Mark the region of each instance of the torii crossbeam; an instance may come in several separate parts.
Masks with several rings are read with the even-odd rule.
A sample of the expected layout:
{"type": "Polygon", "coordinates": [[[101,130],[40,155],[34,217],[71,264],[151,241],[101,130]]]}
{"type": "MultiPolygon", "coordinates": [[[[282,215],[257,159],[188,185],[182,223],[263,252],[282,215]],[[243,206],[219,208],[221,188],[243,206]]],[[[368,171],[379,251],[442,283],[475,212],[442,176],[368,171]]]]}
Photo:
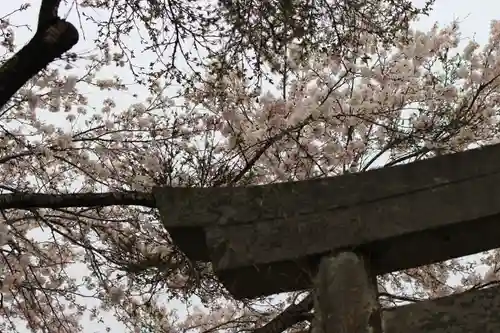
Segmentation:
{"type": "Polygon", "coordinates": [[[312,287],[322,258],[345,252],[354,253],[361,258],[366,270],[375,275],[437,262],[482,251],[500,247],[500,144],[460,153],[447,155],[403,165],[336,177],[260,186],[205,188],[157,188],[153,191],[164,224],[181,250],[192,260],[211,261],[216,273],[227,288],[237,298],[254,297],[287,291],[306,289],[312,287]]]}

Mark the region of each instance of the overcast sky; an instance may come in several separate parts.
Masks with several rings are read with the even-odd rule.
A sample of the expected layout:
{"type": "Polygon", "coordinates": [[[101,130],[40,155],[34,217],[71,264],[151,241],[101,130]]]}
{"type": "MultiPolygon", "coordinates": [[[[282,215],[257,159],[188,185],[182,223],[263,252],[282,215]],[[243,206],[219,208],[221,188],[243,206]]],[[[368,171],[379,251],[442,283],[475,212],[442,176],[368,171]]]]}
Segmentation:
{"type": "MultiPolygon", "coordinates": [[[[420,30],[428,30],[436,21],[441,25],[445,25],[456,19],[460,20],[460,29],[463,38],[473,38],[481,44],[485,43],[488,38],[490,21],[494,19],[500,19],[500,1],[496,0],[478,0],[474,1],[466,0],[437,0],[433,10],[429,17],[423,18],[414,26],[420,30]]],[[[36,26],[37,14],[41,0],[31,0],[32,7],[27,11],[20,15],[16,15],[13,23],[20,24],[29,24],[34,27],[36,26]]],[[[82,38],[79,43],[74,49],[75,52],[94,49],[92,41],[95,36],[95,30],[84,25],[86,40],[82,38]]],[[[0,9],[0,17],[17,8],[22,1],[11,1],[3,0],[0,9]]],[[[23,44],[31,38],[32,34],[29,30],[21,28],[16,31],[16,38],[19,44],[23,44]]],[[[86,325],[85,333],[104,332],[104,326],[86,325]]],[[[132,101],[132,92],[120,92],[120,101],[132,101]]],[[[79,23],[75,10],[72,10],[68,18],[72,22],[78,27],[79,23]]],[[[123,333],[121,325],[113,324],[112,331],[123,333]]],[[[60,12],[60,15],[66,15],[68,7],[63,7],[60,12]]],[[[424,3],[424,0],[415,0],[414,3],[419,4],[424,3]]],[[[122,74],[130,78],[126,71],[120,71],[120,75],[122,74]]],[[[112,317],[108,317],[108,325],[113,321],[112,317]]],[[[50,115],[54,118],[54,113],[50,115]]]]}

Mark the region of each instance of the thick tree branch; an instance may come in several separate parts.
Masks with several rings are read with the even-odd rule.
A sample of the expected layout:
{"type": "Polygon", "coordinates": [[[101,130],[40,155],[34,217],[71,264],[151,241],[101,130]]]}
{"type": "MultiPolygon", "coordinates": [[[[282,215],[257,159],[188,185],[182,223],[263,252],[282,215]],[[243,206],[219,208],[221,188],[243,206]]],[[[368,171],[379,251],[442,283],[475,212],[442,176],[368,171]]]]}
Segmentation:
{"type": "Polygon", "coordinates": [[[42,0],[42,2],[39,13],[39,19],[37,28],[37,32],[42,31],[48,28],[52,23],[52,22],[58,18],[58,15],[57,15],[60,3],[61,0],[42,0]]]}
{"type": "Polygon", "coordinates": [[[282,332],[288,328],[304,320],[307,313],[312,309],[313,305],[313,298],[312,293],[309,293],[302,301],[297,304],[293,304],[288,307],[281,313],[265,325],[259,328],[254,330],[253,333],[277,333],[282,332]]]}
{"type": "Polygon", "coordinates": [[[70,23],[58,17],[57,12],[61,0],[42,0],[39,16],[37,30],[30,42],[3,64],[0,68],[0,108],[4,106],[15,93],[31,78],[53,61],[68,51],[78,42],[79,36],[77,29],[70,23]]]}
{"type": "Polygon", "coordinates": [[[65,194],[46,194],[24,193],[4,194],[0,196],[0,209],[17,209],[40,208],[86,207],[100,207],[116,205],[134,205],[150,207],[156,207],[154,198],[151,193],[137,192],[108,192],[106,193],[87,193],[65,194]]]}

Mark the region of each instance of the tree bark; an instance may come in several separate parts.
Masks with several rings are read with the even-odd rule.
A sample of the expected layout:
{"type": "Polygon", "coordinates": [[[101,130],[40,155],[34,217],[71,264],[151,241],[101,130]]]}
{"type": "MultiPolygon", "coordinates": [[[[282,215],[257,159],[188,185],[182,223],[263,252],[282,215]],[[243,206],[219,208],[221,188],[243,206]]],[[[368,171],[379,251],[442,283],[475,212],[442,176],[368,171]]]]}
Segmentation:
{"type": "Polygon", "coordinates": [[[151,193],[137,192],[108,192],[106,193],[87,193],[65,194],[50,194],[20,193],[6,194],[0,195],[0,209],[18,209],[41,208],[87,207],[100,207],[116,205],[135,205],[156,208],[154,197],[151,193]]]}
{"type": "Polygon", "coordinates": [[[42,0],[41,7],[39,13],[39,19],[36,33],[26,45],[0,67],[0,108],[2,108],[19,89],[30,79],[53,61],[71,49],[79,41],[79,35],[75,26],[57,16],[57,12],[60,4],[60,0],[42,0]]]}
{"type": "Polygon", "coordinates": [[[313,298],[311,292],[300,302],[289,306],[281,313],[274,318],[269,322],[263,326],[254,330],[253,333],[279,333],[304,320],[305,318],[305,314],[309,313],[313,306],[313,298]]]}

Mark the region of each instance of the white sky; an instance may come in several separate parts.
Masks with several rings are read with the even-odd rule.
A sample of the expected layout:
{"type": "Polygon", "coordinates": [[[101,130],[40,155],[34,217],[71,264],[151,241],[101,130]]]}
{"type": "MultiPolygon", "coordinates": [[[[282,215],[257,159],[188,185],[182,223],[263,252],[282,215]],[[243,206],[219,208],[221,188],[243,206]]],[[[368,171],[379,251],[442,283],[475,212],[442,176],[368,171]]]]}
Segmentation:
{"type": "MultiPolygon", "coordinates": [[[[464,38],[475,38],[479,44],[487,42],[489,31],[489,27],[491,20],[500,19],[500,2],[493,0],[478,0],[474,1],[466,0],[437,0],[429,17],[424,17],[415,25],[418,29],[423,30],[429,29],[435,22],[444,25],[458,19],[460,23],[460,30],[464,38]]],[[[425,3],[425,0],[412,0],[413,3],[419,5],[425,3]]]]}
{"type": "MultiPolygon", "coordinates": [[[[456,19],[460,20],[460,29],[463,38],[473,38],[480,44],[487,42],[489,31],[490,21],[494,19],[500,19],[500,1],[496,0],[437,0],[433,10],[429,17],[423,18],[414,26],[420,30],[426,31],[437,21],[442,27],[456,19]]],[[[30,25],[35,29],[40,0],[30,0],[32,7],[24,13],[15,15],[13,23],[30,25]]],[[[79,43],[72,51],[78,52],[91,50],[95,47],[92,42],[97,33],[94,28],[84,25],[86,40],[81,38],[79,43]]],[[[115,94],[124,108],[134,101],[131,94],[145,92],[143,89],[136,90],[132,88],[132,91],[115,94]]],[[[24,45],[31,37],[33,33],[25,28],[20,28],[16,30],[17,45],[24,45]]],[[[3,0],[0,12],[0,17],[17,8],[22,1],[9,1],[3,0]]],[[[84,331],[90,333],[99,332],[105,332],[104,327],[98,325],[86,323],[84,331]]],[[[123,332],[123,328],[117,323],[112,325],[114,321],[111,316],[106,319],[106,324],[112,327],[112,332],[123,332]]],[[[132,82],[131,78],[126,69],[112,73],[108,71],[108,75],[117,74],[125,78],[125,82],[132,82]]],[[[109,95],[109,93],[93,92],[90,103],[95,99],[96,103],[109,95]]],[[[75,10],[71,10],[68,19],[77,26],[80,26],[75,10]]],[[[50,121],[59,122],[58,116],[50,113],[50,121]]],[[[59,14],[64,17],[68,7],[63,6],[59,14]]],[[[426,0],[413,0],[417,5],[422,4],[426,0]]],[[[138,37],[131,36],[133,41],[134,38],[140,48],[138,37]]],[[[171,305],[178,307],[182,311],[179,303],[171,305]]],[[[146,64],[150,61],[144,58],[146,64]]],[[[91,15],[99,14],[95,12],[91,15]]]]}

